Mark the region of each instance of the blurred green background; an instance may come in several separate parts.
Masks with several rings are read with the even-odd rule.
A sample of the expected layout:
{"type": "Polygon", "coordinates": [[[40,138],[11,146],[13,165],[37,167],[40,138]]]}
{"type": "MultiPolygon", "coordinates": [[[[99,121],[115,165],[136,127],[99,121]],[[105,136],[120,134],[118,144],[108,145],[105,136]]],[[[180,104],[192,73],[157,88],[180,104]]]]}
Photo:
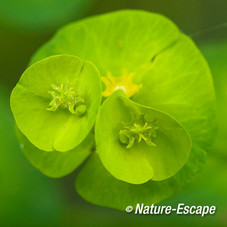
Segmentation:
{"type": "Polygon", "coordinates": [[[227,126],[227,16],[226,12],[227,6],[227,0],[171,0],[81,0],[0,0],[0,226],[126,226],[227,226],[227,170],[226,166],[227,156],[227,142],[226,138],[227,126]],[[206,166],[200,176],[184,191],[162,202],[162,204],[175,206],[179,203],[184,203],[190,205],[214,205],[218,208],[216,214],[203,217],[190,215],[180,216],[174,215],[146,216],[129,214],[93,205],[84,201],[76,194],[73,183],[76,173],[58,180],[45,177],[29,164],[21,152],[14,134],[14,125],[9,106],[9,93],[18,80],[27,65],[32,54],[53,35],[56,30],[63,25],[80,18],[125,8],[143,9],[164,14],[176,23],[182,31],[192,37],[207,59],[213,74],[217,97],[217,113],[219,129],[216,141],[209,154],[206,166]]]}

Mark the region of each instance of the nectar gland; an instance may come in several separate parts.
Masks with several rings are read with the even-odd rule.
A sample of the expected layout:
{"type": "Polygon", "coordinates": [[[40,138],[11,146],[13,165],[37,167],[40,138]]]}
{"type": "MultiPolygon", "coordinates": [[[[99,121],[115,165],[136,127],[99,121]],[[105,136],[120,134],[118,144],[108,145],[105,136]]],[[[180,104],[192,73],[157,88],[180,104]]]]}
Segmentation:
{"type": "Polygon", "coordinates": [[[129,73],[126,71],[124,71],[123,75],[118,77],[114,76],[109,72],[108,72],[106,77],[101,77],[101,79],[104,83],[106,87],[105,91],[101,94],[105,97],[107,97],[109,96],[115,91],[119,89],[123,90],[127,96],[129,98],[138,92],[142,85],[134,84],[133,81],[132,81],[135,74],[133,73],[129,73]]]}

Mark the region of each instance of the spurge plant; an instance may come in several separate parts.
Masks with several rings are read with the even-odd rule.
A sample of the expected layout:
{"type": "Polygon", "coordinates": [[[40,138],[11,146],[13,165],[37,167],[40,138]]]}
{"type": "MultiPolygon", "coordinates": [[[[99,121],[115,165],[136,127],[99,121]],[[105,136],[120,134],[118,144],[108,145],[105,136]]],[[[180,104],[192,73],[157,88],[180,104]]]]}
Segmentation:
{"type": "Polygon", "coordinates": [[[124,10],[93,17],[71,24],[59,30],[53,38],[37,51],[31,60],[30,65],[21,77],[11,94],[11,107],[17,127],[16,131],[23,151],[28,160],[45,175],[57,178],[69,174],[85,161],[76,178],[75,186],[78,193],[85,199],[96,204],[124,210],[126,206],[138,203],[150,204],[157,203],[183,189],[193,178],[201,168],[205,160],[207,150],[212,142],[215,132],[215,98],[211,75],[206,62],[191,39],[182,33],[173,23],[163,16],[149,12],[124,10]]]}

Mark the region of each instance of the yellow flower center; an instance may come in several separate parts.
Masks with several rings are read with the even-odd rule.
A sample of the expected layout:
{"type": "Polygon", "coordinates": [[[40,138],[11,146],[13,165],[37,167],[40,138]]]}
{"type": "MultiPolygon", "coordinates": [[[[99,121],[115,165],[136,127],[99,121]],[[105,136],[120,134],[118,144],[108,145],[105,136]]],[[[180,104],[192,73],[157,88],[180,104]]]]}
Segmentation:
{"type": "Polygon", "coordinates": [[[125,71],[122,76],[117,76],[119,77],[114,76],[109,72],[108,72],[106,77],[101,77],[101,79],[104,83],[106,87],[105,91],[101,94],[105,97],[107,97],[109,96],[115,91],[119,89],[123,90],[129,98],[138,92],[142,85],[134,84],[132,80],[135,74],[133,73],[129,73],[125,71]]]}

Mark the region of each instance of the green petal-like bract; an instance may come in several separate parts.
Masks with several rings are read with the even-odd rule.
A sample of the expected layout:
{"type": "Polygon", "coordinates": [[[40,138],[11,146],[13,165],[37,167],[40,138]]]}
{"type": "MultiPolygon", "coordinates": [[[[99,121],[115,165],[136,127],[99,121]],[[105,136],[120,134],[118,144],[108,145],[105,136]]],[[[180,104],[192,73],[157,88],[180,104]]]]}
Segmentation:
{"type": "Polygon", "coordinates": [[[187,163],[175,176],[163,181],[153,181],[151,180],[146,183],[137,185],[124,182],[113,177],[103,166],[97,153],[92,154],[84,166],[79,173],[76,179],[75,186],[78,193],[86,200],[92,203],[99,205],[117,209],[124,211],[126,207],[130,205],[135,208],[137,203],[147,205],[156,204],[165,199],[182,190],[194,177],[198,170],[201,170],[204,161],[206,157],[206,152],[200,148],[196,148],[192,151],[187,163]]]}
{"type": "Polygon", "coordinates": [[[29,140],[33,144],[40,149],[46,151],[67,151],[73,149],[81,143],[89,133],[94,124],[101,100],[101,83],[98,71],[92,63],[88,62],[83,62],[78,58],[74,56],[64,55],[56,55],[43,60],[33,65],[26,70],[18,83],[12,92],[11,97],[11,107],[17,125],[20,130],[29,140]],[[64,108],[60,106],[52,111],[49,109],[54,94],[58,95],[58,89],[60,89],[63,84],[63,92],[66,92],[66,100],[69,99],[69,104],[63,101],[60,105],[69,105],[64,108]],[[75,114],[72,112],[71,93],[76,99],[84,101],[83,105],[86,104],[86,111],[82,116],[78,116],[75,108],[75,114]]]}
{"type": "Polygon", "coordinates": [[[139,105],[128,99],[121,90],[118,90],[109,97],[104,103],[100,109],[96,124],[95,132],[96,148],[101,160],[108,171],[116,178],[130,183],[139,184],[146,182],[151,179],[158,181],[168,178],[176,174],[185,164],[189,156],[191,149],[191,142],[190,137],[183,127],[175,120],[166,114],[151,108],[139,105]],[[146,144],[145,141],[141,141],[135,144],[129,149],[119,141],[119,131],[123,128],[125,123],[130,123],[130,121],[136,121],[144,116],[147,121],[142,125],[151,123],[150,127],[157,127],[157,132],[155,137],[147,136],[153,141],[153,145],[146,144]],[[153,126],[151,122],[156,122],[153,126]]]}
{"type": "Polygon", "coordinates": [[[62,152],[57,151],[49,152],[44,151],[40,150],[29,142],[27,138],[17,129],[17,134],[20,142],[20,146],[23,152],[27,158],[32,164],[34,166],[38,169],[44,174],[50,177],[57,178],[67,175],[77,168],[90,154],[90,149],[93,144],[94,140],[90,133],[87,138],[78,146],[70,151],[62,152]]]}
{"type": "Polygon", "coordinates": [[[144,74],[141,82],[143,86],[137,94],[131,99],[141,104],[153,107],[166,112],[170,114],[180,122],[187,130],[191,136],[194,144],[200,145],[203,149],[207,149],[212,144],[215,132],[215,98],[212,77],[206,62],[199,51],[191,40],[183,34],[181,34],[177,41],[165,51],[157,55],[152,67],[144,74]]]}

